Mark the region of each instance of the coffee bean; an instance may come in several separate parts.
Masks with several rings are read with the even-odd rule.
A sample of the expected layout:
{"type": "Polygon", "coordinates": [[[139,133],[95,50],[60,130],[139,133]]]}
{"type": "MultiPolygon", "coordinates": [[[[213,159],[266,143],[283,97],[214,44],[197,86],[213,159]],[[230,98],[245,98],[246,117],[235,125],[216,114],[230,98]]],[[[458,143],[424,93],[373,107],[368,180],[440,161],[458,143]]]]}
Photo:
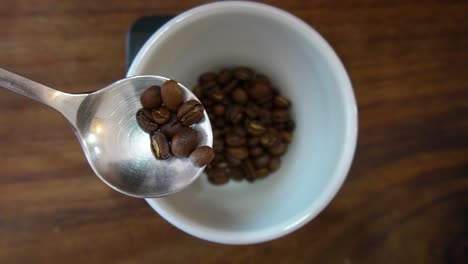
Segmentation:
{"type": "Polygon", "coordinates": [[[219,185],[225,184],[229,181],[229,177],[228,176],[223,169],[213,169],[207,171],[208,179],[212,184],[219,185]]]}
{"type": "Polygon", "coordinates": [[[233,124],[235,124],[240,123],[243,119],[244,115],[242,107],[238,105],[233,105],[227,110],[226,115],[226,119],[233,124]]]}
{"type": "Polygon", "coordinates": [[[168,139],[172,139],[173,137],[183,126],[179,123],[175,114],[171,115],[171,118],[166,124],[162,125],[160,130],[168,139]]]}
{"type": "Polygon", "coordinates": [[[239,81],[235,79],[234,79],[230,81],[227,85],[223,87],[223,92],[224,90],[225,94],[227,94],[231,93],[238,85],[239,81]]]}
{"type": "Polygon", "coordinates": [[[254,120],[251,120],[246,123],[246,128],[248,133],[252,135],[257,136],[261,135],[266,132],[266,127],[263,125],[258,121],[254,120]]]}
{"type": "Polygon", "coordinates": [[[272,120],[277,123],[286,122],[290,119],[289,110],[277,109],[272,111],[272,120]]]}
{"type": "Polygon", "coordinates": [[[272,90],[270,86],[263,83],[258,83],[257,81],[248,91],[249,95],[253,98],[257,100],[258,100],[270,97],[272,93],[272,90]]]}
{"type": "Polygon", "coordinates": [[[218,103],[213,106],[213,111],[215,115],[219,116],[223,116],[225,112],[226,107],[222,104],[218,103]]]}
{"type": "Polygon", "coordinates": [[[265,153],[264,149],[261,147],[252,147],[250,148],[249,149],[249,156],[252,157],[256,157],[260,156],[265,153]]]}
{"type": "Polygon", "coordinates": [[[279,168],[281,164],[281,160],[280,157],[272,157],[269,162],[268,167],[271,172],[277,171],[279,168]]]}
{"type": "Polygon", "coordinates": [[[234,76],[238,79],[243,81],[247,81],[252,79],[254,74],[252,70],[246,67],[238,67],[234,69],[234,76]]]}
{"type": "Polygon", "coordinates": [[[177,111],[179,107],[182,103],[183,97],[183,93],[181,88],[177,82],[177,81],[173,80],[169,80],[164,83],[161,87],[161,95],[162,101],[167,108],[172,111],[175,112],[177,111]]]}
{"type": "Polygon", "coordinates": [[[261,112],[261,108],[256,105],[252,103],[248,103],[246,108],[245,112],[248,117],[253,119],[259,117],[259,116],[261,112]]]}
{"type": "Polygon", "coordinates": [[[179,120],[180,123],[185,126],[189,126],[196,123],[200,121],[200,120],[203,116],[204,111],[204,107],[198,101],[194,100],[190,100],[185,102],[185,103],[181,105],[177,112],[177,116],[179,120]]]}
{"type": "Polygon", "coordinates": [[[188,157],[193,150],[195,149],[198,144],[198,137],[197,132],[193,129],[189,127],[183,127],[173,136],[171,146],[171,150],[173,155],[177,157],[188,157]]]}
{"type": "Polygon", "coordinates": [[[247,145],[252,147],[253,146],[258,146],[260,143],[260,137],[252,137],[248,139],[247,144],[247,145]]]}
{"type": "Polygon", "coordinates": [[[267,168],[270,161],[270,156],[265,154],[260,156],[256,158],[255,157],[254,164],[257,169],[266,168],[267,168]]]}
{"type": "Polygon", "coordinates": [[[288,131],[281,131],[280,134],[284,142],[289,143],[292,141],[292,133],[288,131]]]}
{"type": "Polygon", "coordinates": [[[250,160],[243,161],[241,166],[244,173],[244,177],[250,182],[252,182],[255,180],[256,176],[256,171],[254,166],[250,160]]]}
{"type": "Polygon", "coordinates": [[[279,134],[275,130],[271,130],[271,128],[267,133],[263,134],[260,138],[260,142],[262,146],[267,148],[272,147],[277,144],[281,142],[281,139],[279,134]]]}
{"type": "Polygon", "coordinates": [[[211,99],[206,97],[202,97],[201,100],[201,101],[205,108],[206,107],[208,109],[212,106],[214,105],[214,101],[211,99]]]}
{"type": "Polygon", "coordinates": [[[137,111],[136,117],[137,123],[141,129],[147,133],[152,133],[156,131],[159,127],[152,119],[148,118],[146,114],[144,113],[144,109],[139,109],[141,110],[137,111]]]}
{"type": "Polygon", "coordinates": [[[217,77],[217,74],[213,72],[206,72],[199,76],[199,82],[203,84],[204,83],[214,81],[216,81],[217,77]]]}
{"type": "Polygon", "coordinates": [[[273,102],[276,107],[283,108],[288,108],[290,103],[288,99],[286,97],[282,96],[275,96],[273,100],[273,102]]]}
{"type": "Polygon", "coordinates": [[[220,71],[217,77],[217,82],[221,85],[225,85],[229,83],[232,80],[233,76],[233,72],[227,69],[224,69],[220,71]]]}
{"type": "Polygon", "coordinates": [[[296,125],[295,126],[295,122],[291,119],[289,119],[286,123],[286,128],[285,126],[286,131],[289,131],[290,132],[294,130],[296,125]]]}
{"type": "Polygon", "coordinates": [[[232,129],[231,129],[233,133],[234,133],[241,137],[245,137],[247,136],[247,132],[244,128],[240,126],[237,126],[232,129]]]}
{"type": "Polygon", "coordinates": [[[247,93],[243,88],[237,87],[236,90],[235,88],[231,94],[231,97],[234,102],[241,104],[246,104],[248,101],[248,97],[247,93]]]}
{"type": "Polygon", "coordinates": [[[203,96],[203,90],[201,86],[200,85],[196,85],[193,89],[193,91],[192,91],[195,96],[199,99],[201,99],[203,96]]]}
{"type": "Polygon", "coordinates": [[[155,132],[151,138],[152,147],[152,151],[156,159],[163,160],[169,158],[170,154],[169,146],[168,141],[166,137],[163,133],[159,132],[155,132]]]}
{"type": "Polygon", "coordinates": [[[223,161],[221,162],[216,163],[214,167],[217,168],[223,169],[227,169],[229,165],[228,164],[227,162],[223,161]]]}
{"type": "Polygon", "coordinates": [[[229,133],[225,135],[225,140],[228,146],[233,147],[238,147],[246,144],[246,138],[244,137],[242,137],[234,133],[229,133]]]}
{"type": "Polygon", "coordinates": [[[215,102],[222,102],[224,98],[224,92],[219,89],[215,89],[210,93],[209,97],[215,102]]]}
{"type": "Polygon", "coordinates": [[[230,178],[236,181],[242,181],[244,177],[243,176],[242,170],[238,167],[232,167],[229,173],[229,178],[230,178]]]}
{"type": "Polygon", "coordinates": [[[224,118],[216,118],[213,123],[215,127],[221,128],[225,126],[226,122],[224,118]]]}
{"type": "Polygon", "coordinates": [[[222,139],[218,139],[216,137],[213,141],[213,147],[214,151],[218,153],[218,152],[222,152],[224,149],[224,141],[222,139]]]}
{"type": "Polygon", "coordinates": [[[263,178],[269,175],[270,173],[270,171],[266,168],[262,168],[257,170],[256,171],[256,178],[258,179],[263,178]]]}
{"type": "Polygon", "coordinates": [[[214,160],[215,154],[212,148],[208,146],[202,146],[197,148],[193,151],[192,152],[189,157],[192,163],[193,164],[198,167],[202,167],[207,165],[208,164],[214,160]]]}
{"type": "Polygon", "coordinates": [[[212,128],[213,132],[213,138],[217,139],[221,138],[224,134],[224,133],[220,128],[214,127],[212,128]]]}
{"type": "Polygon", "coordinates": [[[277,156],[279,156],[285,153],[287,149],[287,144],[286,144],[282,142],[278,144],[275,144],[277,145],[271,147],[268,149],[271,154],[277,156]]]}
{"type": "Polygon", "coordinates": [[[231,157],[227,155],[226,154],[226,158],[225,156],[227,162],[228,162],[229,165],[234,166],[239,166],[242,162],[242,160],[231,157]]]}
{"type": "Polygon", "coordinates": [[[265,83],[263,84],[271,85],[271,81],[270,80],[266,75],[260,73],[255,76],[255,82],[260,83],[265,83]]]}
{"type": "Polygon", "coordinates": [[[248,149],[245,147],[230,147],[226,148],[226,156],[229,157],[234,158],[232,159],[242,160],[248,157],[248,149]]]}
{"type": "Polygon", "coordinates": [[[143,93],[140,98],[141,103],[143,107],[148,109],[157,108],[161,105],[162,101],[161,100],[161,87],[157,86],[151,86],[150,88],[146,89],[143,93]]]}
{"type": "Polygon", "coordinates": [[[166,107],[162,106],[157,109],[153,110],[151,113],[153,119],[157,124],[162,125],[166,123],[170,120],[171,116],[171,112],[166,107]]]}

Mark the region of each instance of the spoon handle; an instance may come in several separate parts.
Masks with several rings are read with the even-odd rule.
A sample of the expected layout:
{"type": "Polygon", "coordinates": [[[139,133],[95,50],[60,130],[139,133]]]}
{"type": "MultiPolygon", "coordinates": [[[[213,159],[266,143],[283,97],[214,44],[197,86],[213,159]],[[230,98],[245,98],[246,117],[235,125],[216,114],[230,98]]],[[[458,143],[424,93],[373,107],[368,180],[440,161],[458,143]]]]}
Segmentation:
{"type": "Polygon", "coordinates": [[[88,94],[70,94],[59,91],[46,86],[23,77],[8,71],[0,67],[0,86],[35,100],[49,106],[58,111],[63,115],[74,125],[76,125],[76,114],[81,103],[88,94]]]}

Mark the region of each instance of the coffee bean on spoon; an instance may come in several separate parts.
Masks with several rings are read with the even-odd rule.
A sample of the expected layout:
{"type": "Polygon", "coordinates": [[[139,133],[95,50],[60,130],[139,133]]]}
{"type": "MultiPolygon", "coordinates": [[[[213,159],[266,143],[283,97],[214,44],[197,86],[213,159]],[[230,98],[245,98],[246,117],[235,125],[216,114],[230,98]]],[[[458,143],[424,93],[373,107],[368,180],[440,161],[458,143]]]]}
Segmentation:
{"type": "Polygon", "coordinates": [[[193,164],[198,167],[202,167],[207,165],[208,164],[214,160],[215,154],[212,148],[208,146],[202,146],[197,148],[193,151],[192,152],[189,157],[192,163],[193,164]]]}
{"type": "Polygon", "coordinates": [[[136,117],[137,123],[140,128],[147,133],[151,133],[155,132],[159,128],[158,124],[157,124],[144,113],[145,109],[141,109],[137,112],[136,117]]]}
{"type": "Polygon", "coordinates": [[[162,106],[152,111],[151,114],[153,119],[157,124],[162,125],[166,123],[170,120],[171,116],[171,112],[166,107],[162,106]]]}
{"type": "Polygon", "coordinates": [[[171,119],[163,125],[161,126],[160,130],[169,140],[172,139],[175,134],[183,127],[182,124],[179,123],[176,115],[175,114],[171,114],[171,119]]]}
{"type": "Polygon", "coordinates": [[[148,109],[157,108],[161,105],[162,101],[161,96],[161,87],[157,86],[151,86],[150,88],[146,89],[143,93],[140,98],[141,103],[143,107],[148,109]]]}
{"type": "Polygon", "coordinates": [[[159,132],[155,132],[151,138],[152,151],[156,159],[163,160],[169,158],[170,154],[169,146],[168,141],[166,137],[163,133],[159,132]]]}
{"type": "Polygon", "coordinates": [[[179,157],[188,157],[193,150],[195,149],[198,144],[198,137],[197,132],[193,129],[189,127],[183,127],[173,136],[171,144],[171,151],[174,156],[179,157]]]}
{"type": "Polygon", "coordinates": [[[177,116],[178,118],[180,123],[185,126],[189,126],[198,122],[199,122],[203,115],[204,111],[204,107],[198,101],[194,100],[189,100],[181,105],[177,112],[177,116]]]}
{"type": "Polygon", "coordinates": [[[164,83],[161,87],[161,95],[162,101],[167,108],[172,111],[175,112],[177,111],[183,100],[183,93],[181,88],[177,82],[177,81],[173,80],[169,80],[164,83]]]}

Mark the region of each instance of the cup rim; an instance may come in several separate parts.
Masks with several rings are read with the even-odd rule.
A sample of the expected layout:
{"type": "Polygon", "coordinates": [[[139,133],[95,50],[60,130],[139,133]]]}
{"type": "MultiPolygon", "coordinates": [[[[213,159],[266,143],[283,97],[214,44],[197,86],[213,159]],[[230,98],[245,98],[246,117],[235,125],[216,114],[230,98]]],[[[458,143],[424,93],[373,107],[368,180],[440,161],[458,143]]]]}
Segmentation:
{"type": "Polygon", "coordinates": [[[127,77],[138,74],[145,65],[144,58],[157,44],[159,40],[164,40],[168,32],[214,13],[226,11],[239,10],[246,12],[260,13],[272,19],[288,24],[296,28],[308,41],[317,45],[334,73],[339,84],[339,90],[344,99],[345,109],[345,139],[343,150],[337,160],[337,165],[325,187],[316,199],[306,207],[300,215],[291,216],[287,223],[281,223],[261,230],[240,232],[225,231],[200,225],[178,216],[176,212],[169,211],[162,207],[157,199],[146,199],[149,205],[161,216],[173,225],[185,232],[199,238],[213,242],[225,244],[255,244],[275,239],[286,235],[300,228],[317,216],[333,199],[341,187],[346,178],[352,162],[357,144],[358,124],[358,110],[351,82],[347,73],[341,61],[332,48],[318,32],[303,21],[288,12],[266,4],[240,1],[227,1],[204,4],[184,12],[172,19],[150,37],[138,53],[127,72],[127,77]]]}

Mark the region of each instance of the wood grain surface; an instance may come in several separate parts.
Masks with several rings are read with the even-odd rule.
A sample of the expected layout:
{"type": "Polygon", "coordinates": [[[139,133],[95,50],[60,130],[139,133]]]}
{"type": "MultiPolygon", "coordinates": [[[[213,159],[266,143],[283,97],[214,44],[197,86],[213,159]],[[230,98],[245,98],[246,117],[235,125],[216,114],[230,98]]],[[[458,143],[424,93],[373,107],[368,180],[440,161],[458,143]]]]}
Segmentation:
{"type": "MultiPolygon", "coordinates": [[[[468,1],[329,1],[273,0],[268,2],[298,16],[317,29],[336,50],[347,68],[353,83],[359,107],[360,128],[357,152],[349,177],[336,198],[315,220],[290,235],[270,242],[247,246],[226,246],[203,241],[179,231],[156,214],[144,201],[120,195],[106,187],[93,173],[86,161],[70,127],[59,114],[40,104],[0,88],[0,263],[344,263],[468,263],[468,1]]],[[[144,15],[178,14],[204,1],[157,1],[102,0],[96,1],[22,0],[0,0],[0,66],[66,92],[84,92],[99,88],[125,75],[125,34],[132,22],[144,15]]]]}

